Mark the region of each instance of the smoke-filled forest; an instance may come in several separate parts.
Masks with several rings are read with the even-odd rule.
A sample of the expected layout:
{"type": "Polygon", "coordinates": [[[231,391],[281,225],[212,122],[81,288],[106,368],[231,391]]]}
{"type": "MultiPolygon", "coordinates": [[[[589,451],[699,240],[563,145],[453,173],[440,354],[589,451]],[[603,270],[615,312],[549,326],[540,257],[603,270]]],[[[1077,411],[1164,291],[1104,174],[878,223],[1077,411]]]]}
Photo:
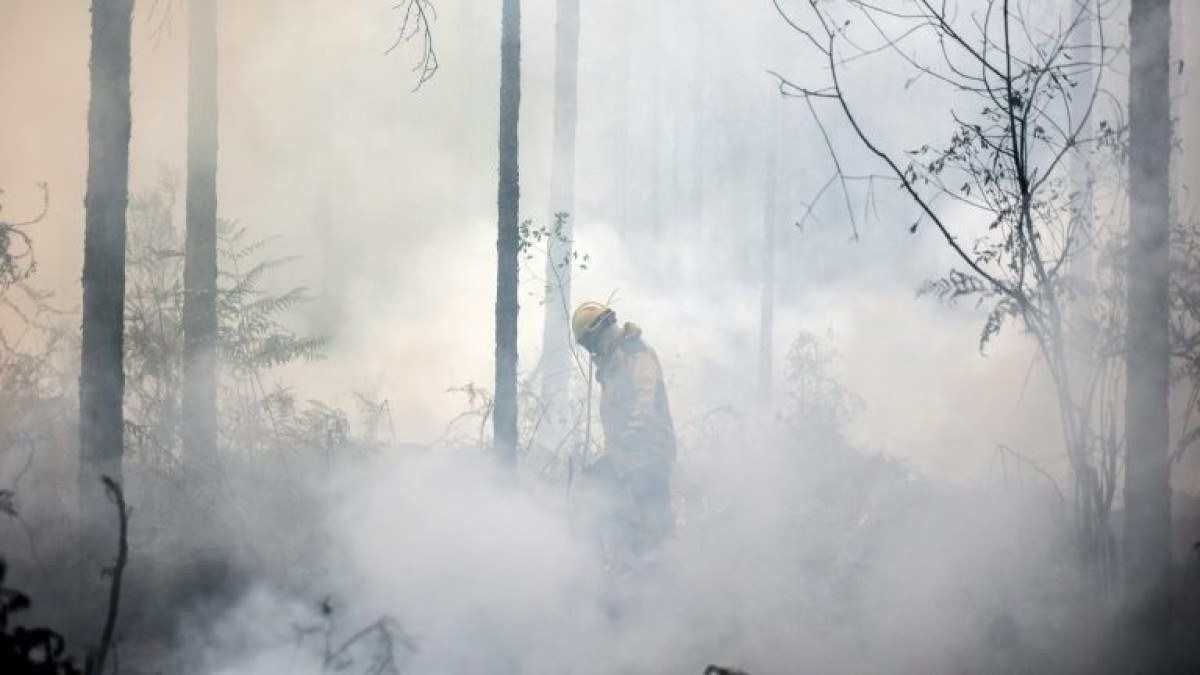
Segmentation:
{"type": "Polygon", "coordinates": [[[0,672],[17,674],[786,673],[1200,673],[1200,266],[1198,4],[1193,0],[140,0],[0,0],[0,672]]]}

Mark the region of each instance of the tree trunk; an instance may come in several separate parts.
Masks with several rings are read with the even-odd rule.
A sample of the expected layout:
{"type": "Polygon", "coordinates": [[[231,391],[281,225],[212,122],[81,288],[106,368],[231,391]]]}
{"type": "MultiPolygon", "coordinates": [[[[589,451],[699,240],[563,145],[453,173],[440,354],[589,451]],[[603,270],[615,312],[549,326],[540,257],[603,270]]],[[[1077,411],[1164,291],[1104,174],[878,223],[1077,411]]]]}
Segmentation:
{"type": "Polygon", "coordinates": [[[90,99],[88,118],[88,168],[85,204],[85,237],[82,281],[83,293],[80,389],[80,507],[85,531],[95,518],[103,518],[109,513],[100,478],[103,473],[120,482],[123,444],[123,336],[125,273],[126,210],[128,199],[128,166],[131,125],[130,98],[131,28],[132,0],[95,0],[92,5],[92,25],[90,99]]]}
{"type": "Polygon", "coordinates": [[[519,211],[518,139],[520,91],[520,0],[503,0],[501,51],[501,70],[499,136],[498,231],[497,249],[498,253],[495,352],[495,383],[493,429],[495,449],[503,462],[515,465],[517,445],[517,349],[518,289],[519,211]]]}
{"type": "MultiPolygon", "coordinates": [[[[1128,268],[1128,312],[1127,347],[1125,523],[1126,600],[1136,637],[1154,641],[1165,635],[1169,617],[1170,515],[1168,390],[1169,386],[1168,299],[1168,260],[1170,186],[1169,169],[1171,130],[1169,88],[1170,0],[1132,0],[1130,28],[1130,234],[1128,268]]],[[[1151,656],[1162,653],[1149,644],[1151,656]]]]}
{"type": "Polygon", "coordinates": [[[185,289],[182,321],[184,333],[184,364],[182,434],[185,461],[206,474],[215,468],[217,441],[217,314],[216,310],[217,254],[216,219],[217,215],[216,175],[217,163],[217,55],[216,0],[189,0],[188,99],[185,289]]]}
{"type": "Polygon", "coordinates": [[[97,599],[97,560],[111,560],[108,517],[111,513],[101,478],[105,475],[122,484],[124,370],[123,365],[126,221],[130,132],[131,134],[130,81],[132,0],[93,0],[92,11],[90,66],[90,99],[88,113],[88,156],[82,284],[81,354],[79,388],[79,537],[73,562],[77,565],[77,611],[89,621],[102,621],[103,613],[97,599]]]}
{"type": "Polygon", "coordinates": [[[551,216],[554,220],[556,236],[552,236],[547,246],[545,302],[545,319],[543,331],[542,378],[542,402],[546,409],[544,423],[548,440],[556,444],[570,428],[570,387],[572,366],[571,339],[568,323],[571,299],[571,264],[569,260],[575,219],[575,143],[577,120],[577,85],[580,14],[579,0],[557,0],[554,138],[551,179],[551,216]]]}

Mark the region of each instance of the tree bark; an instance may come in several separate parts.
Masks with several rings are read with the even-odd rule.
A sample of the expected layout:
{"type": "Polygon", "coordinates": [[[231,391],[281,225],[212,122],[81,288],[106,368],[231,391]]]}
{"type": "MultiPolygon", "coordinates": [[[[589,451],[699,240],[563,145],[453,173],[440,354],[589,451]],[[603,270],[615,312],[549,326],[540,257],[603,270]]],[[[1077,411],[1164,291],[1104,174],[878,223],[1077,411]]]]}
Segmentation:
{"type": "Polygon", "coordinates": [[[91,7],[90,94],[88,113],[88,165],[85,208],[79,396],[79,530],[74,562],[79,575],[76,579],[76,610],[80,616],[94,622],[103,621],[95,560],[109,560],[106,514],[108,507],[102,476],[122,484],[124,370],[123,365],[123,343],[129,148],[131,129],[130,87],[132,0],[94,0],[91,7]]]}
{"type": "Polygon", "coordinates": [[[1158,643],[1165,636],[1169,617],[1170,511],[1168,390],[1169,386],[1168,293],[1171,126],[1169,92],[1170,0],[1132,0],[1130,27],[1130,233],[1128,267],[1127,389],[1126,394],[1125,562],[1126,600],[1136,636],[1158,643]]]}
{"type": "Polygon", "coordinates": [[[554,130],[554,139],[551,178],[551,216],[554,220],[556,235],[551,237],[547,247],[545,303],[545,318],[543,330],[542,381],[542,404],[546,406],[545,423],[548,439],[555,444],[570,428],[570,389],[572,362],[569,323],[571,296],[571,264],[569,260],[575,219],[575,145],[577,122],[577,86],[580,16],[580,0],[557,0],[554,130]]]}
{"type": "Polygon", "coordinates": [[[129,140],[131,131],[130,82],[132,0],[93,0],[92,9],[90,68],[90,101],[88,115],[88,166],[85,212],[80,390],[80,503],[83,531],[89,530],[93,520],[107,513],[100,475],[107,475],[120,482],[123,445],[123,333],[125,276],[126,212],[128,197],[129,140]]]}
{"type": "Polygon", "coordinates": [[[493,420],[494,448],[503,462],[515,465],[517,446],[517,378],[518,254],[520,244],[519,221],[519,160],[520,54],[520,0],[503,0],[501,47],[501,84],[500,88],[497,271],[497,295],[495,311],[495,386],[493,420]]]}
{"type": "Polygon", "coordinates": [[[185,291],[182,321],[184,333],[184,363],[182,437],[185,462],[206,473],[215,467],[217,444],[217,323],[216,299],[217,279],[217,204],[216,183],[217,161],[217,55],[216,0],[189,0],[187,176],[185,264],[185,291]]]}

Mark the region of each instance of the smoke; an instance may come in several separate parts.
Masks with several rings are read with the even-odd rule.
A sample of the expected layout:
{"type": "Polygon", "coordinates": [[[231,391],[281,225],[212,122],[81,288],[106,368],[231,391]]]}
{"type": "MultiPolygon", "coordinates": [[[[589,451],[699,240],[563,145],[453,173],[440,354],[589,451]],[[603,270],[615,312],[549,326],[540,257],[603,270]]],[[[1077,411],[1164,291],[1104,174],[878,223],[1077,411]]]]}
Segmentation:
{"type": "MultiPolygon", "coordinates": [[[[298,329],[331,337],[328,359],[275,370],[265,384],[293,386],[298,396],[345,404],[356,391],[388,402],[401,443],[368,458],[264,458],[232,448],[220,532],[203,528],[135,543],[130,592],[148,589],[175,615],[162,625],[174,659],[204,673],[322,672],[326,637],[336,645],[383,616],[392,618],[398,659],[406,673],[698,672],[712,662],[756,672],[1023,672],[1084,668],[1094,635],[1068,612],[1076,588],[1062,505],[1044,477],[996,448],[1016,447],[1059,480],[1067,476],[1051,385],[1035,363],[1034,345],[1016,330],[1001,335],[984,358],[975,350],[984,310],[913,299],[913,288],[948,265],[941,241],[907,231],[908,213],[881,191],[876,214],[858,213],[858,242],[843,214],[828,208],[796,227],[829,171],[822,141],[799,101],[785,101],[780,134],[771,138],[762,115],[777,94],[767,68],[790,74],[813,68],[767,3],[588,4],[581,46],[577,246],[592,262],[575,276],[576,299],[612,299],[621,320],[637,321],[662,359],[678,426],[685,437],[674,482],[677,531],[647,570],[618,582],[606,569],[579,493],[534,478],[504,479],[481,451],[413,450],[437,437],[462,404],[447,388],[491,381],[499,3],[441,2],[435,32],[443,70],[414,95],[411,53],[383,54],[400,22],[388,2],[272,1],[221,4],[220,213],[275,239],[272,252],[302,256],[277,283],[308,286],[319,299],[293,318],[298,329]],[[833,375],[866,403],[841,440],[805,437],[753,404],[764,148],[781,148],[777,364],[800,331],[822,336],[840,354],[833,375]],[[166,576],[216,559],[207,575],[229,575],[236,592],[199,607],[166,576]]],[[[78,304],[85,146],[87,3],[12,0],[0,9],[0,86],[12,103],[0,111],[0,178],[6,215],[37,207],[36,179],[51,184],[52,214],[34,234],[44,285],[66,309],[78,304]]],[[[135,17],[132,188],[154,184],[163,165],[183,166],[185,105],[183,10],[165,23],[135,17]]],[[[523,216],[547,225],[554,3],[525,2],[521,173],[523,216]]],[[[865,121],[886,140],[938,137],[947,102],[904,88],[886,68],[854,80],[865,121]],[[916,102],[898,115],[892,99],[916,102]]],[[[34,524],[72,508],[61,486],[74,478],[69,443],[61,456],[36,455],[34,474],[20,484],[34,524]]],[[[520,359],[527,371],[540,349],[541,258],[522,267],[520,359]]],[[[135,526],[175,495],[135,502],[135,526]]],[[[5,523],[3,549],[24,548],[22,530],[5,523]]],[[[9,452],[0,462],[6,478],[25,461],[9,452]]],[[[129,619],[142,627],[161,615],[133,608],[129,619]]]]}
{"type": "MultiPolygon", "coordinates": [[[[295,526],[320,542],[318,559],[302,563],[309,573],[278,567],[288,550],[267,550],[267,537],[254,546],[268,563],[241,599],[221,613],[181,624],[182,655],[203,672],[322,672],[322,650],[386,615],[399,639],[394,649],[404,672],[606,673],[615,672],[701,672],[707,663],[735,664],[752,672],[949,672],[968,667],[984,672],[1050,666],[1053,641],[1075,637],[1049,591],[1075,584],[1061,545],[1063,514],[1047,486],[1032,479],[954,489],[938,485],[895,463],[848,448],[832,439],[799,441],[780,424],[725,416],[685,442],[674,480],[677,531],[652,560],[633,574],[608,571],[595,533],[589,526],[584,480],[570,494],[527,475],[516,482],[476,450],[381,455],[325,474],[322,498],[288,511],[295,526]],[[325,637],[319,605],[328,596],[334,608],[330,637],[325,637]]],[[[250,530],[282,527],[267,498],[242,526],[250,530]]]]}
{"type": "MultiPolygon", "coordinates": [[[[829,210],[795,228],[828,168],[820,140],[798,101],[784,101],[780,137],[770,139],[758,118],[776,96],[768,68],[787,73],[804,68],[795,36],[767,6],[746,8],[734,3],[699,12],[588,7],[581,47],[577,246],[593,263],[576,277],[578,299],[615,297],[621,318],[642,323],[669,370],[695,380],[671,382],[683,416],[730,402],[709,392],[750,392],[755,333],[764,145],[780,145],[778,358],[798,330],[832,334],[845,358],[847,379],[870,403],[861,422],[877,444],[931,471],[974,477],[998,441],[1053,459],[1057,453],[1040,451],[1049,435],[1018,430],[1044,428],[1048,388],[1008,376],[1026,370],[1032,354],[1019,335],[984,361],[973,350],[980,318],[965,308],[950,312],[913,302],[912,289],[946,262],[936,239],[910,235],[889,217],[861,220],[862,239],[852,244],[847,222],[829,210]],[[928,423],[908,424],[933,409],[897,395],[918,370],[957,394],[985,381],[1004,405],[1021,400],[1011,418],[974,404],[928,423]],[[663,109],[656,124],[650,102],[663,109]],[[650,184],[662,186],[654,203],[650,184]]],[[[328,361],[277,378],[306,396],[345,401],[357,389],[388,400],[404,439],[424,443],[457,411],[447,387],[491,381],[498,6],[443,2],[435,29],[443,70],[417,93],[411,92],[411,53],[383,54],[400,20],[385,3],[312,2],[234,4],[221,10],[219,201],[221,214],[263,236],[276,236],[272,251],[303,257],[278,283],[307,286],[319,297],[297,326],[332,337],[328,361]]],[[[0,73],[0,88],[22,94],[23,105],[0,112],[6,129],[0,172],[8,211],[25,214],[38,204],[32,180],[45,179],[52,190],[52,214],[35,233],[41,263],[38,281],[65,308],[77,307],[81,256],[87,9],[74,3],[8,3],[2,11],[15,39],[4,42],[5,63],[24,63],[0,73]],[[55,50],[28,36],[56,34],[55,50]]],[[[183,9],[176,2],[168,19],[144,6],[135,20],[131,188],[136,191],[156,183],[163,167],[183,167],[185,109],[183,9]]],[[[522,129],[522,211],[537,224],[548,224],[549,147],[552,107],[553,2],[529,2],[525,12],[522,129]]],[[[522,269],[521,355],[523,367],[532,367],[540,349],[541,260],[522,269]]],[[[893,133],[920,136],[938,128],[931,117],[892,117],[884,109],[870,114],[893,133]]],[[[888,75],[866,73],[865,83],[882,89],[888,75]]]]}

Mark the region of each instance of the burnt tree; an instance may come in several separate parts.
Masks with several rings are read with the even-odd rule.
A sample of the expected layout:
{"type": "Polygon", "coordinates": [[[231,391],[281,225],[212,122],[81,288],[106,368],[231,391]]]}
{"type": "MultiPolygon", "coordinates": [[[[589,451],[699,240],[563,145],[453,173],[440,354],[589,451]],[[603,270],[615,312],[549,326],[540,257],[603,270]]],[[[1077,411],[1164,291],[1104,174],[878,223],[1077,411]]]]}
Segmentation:
{"type": "Polygon", "coordinates": [[[93,0],[91,17],[90,94],[88,117],[88,164],[85,211],[80,391],[80,509],[86,531],[106,500],[98,488],[101,474],[120,478],[123,443],[123,331],[125,276],[126,209],[128,200],[128,169],[131,126],[130,83],[132,0],[93,0]]]}
{"type": "Polygon", "coordinates": [[[517,379],[518,255],[520,247],[518,138],[520,95],[520,0],[503,0],[501,39],[501,74],[499,114],[499,139],[497,273],[495,316],[495,388],[493,418],[494,449],[504,463],[515,464],[517,449],[517,379]]]}
{"type": "Polygon", "coordinates": [[[1126,599],[1137,630],[1146,639],[1162,638],[1169,624],[1170,523],[1169,409],[1170,365],[1168,284],[1169,280],[1171,118],[1169,94],[1170,0],[1132,0],[1130,21],[1129,178],[1130,216],[1127,283],[1126,375],[1125,574],[1126,599]]]}

